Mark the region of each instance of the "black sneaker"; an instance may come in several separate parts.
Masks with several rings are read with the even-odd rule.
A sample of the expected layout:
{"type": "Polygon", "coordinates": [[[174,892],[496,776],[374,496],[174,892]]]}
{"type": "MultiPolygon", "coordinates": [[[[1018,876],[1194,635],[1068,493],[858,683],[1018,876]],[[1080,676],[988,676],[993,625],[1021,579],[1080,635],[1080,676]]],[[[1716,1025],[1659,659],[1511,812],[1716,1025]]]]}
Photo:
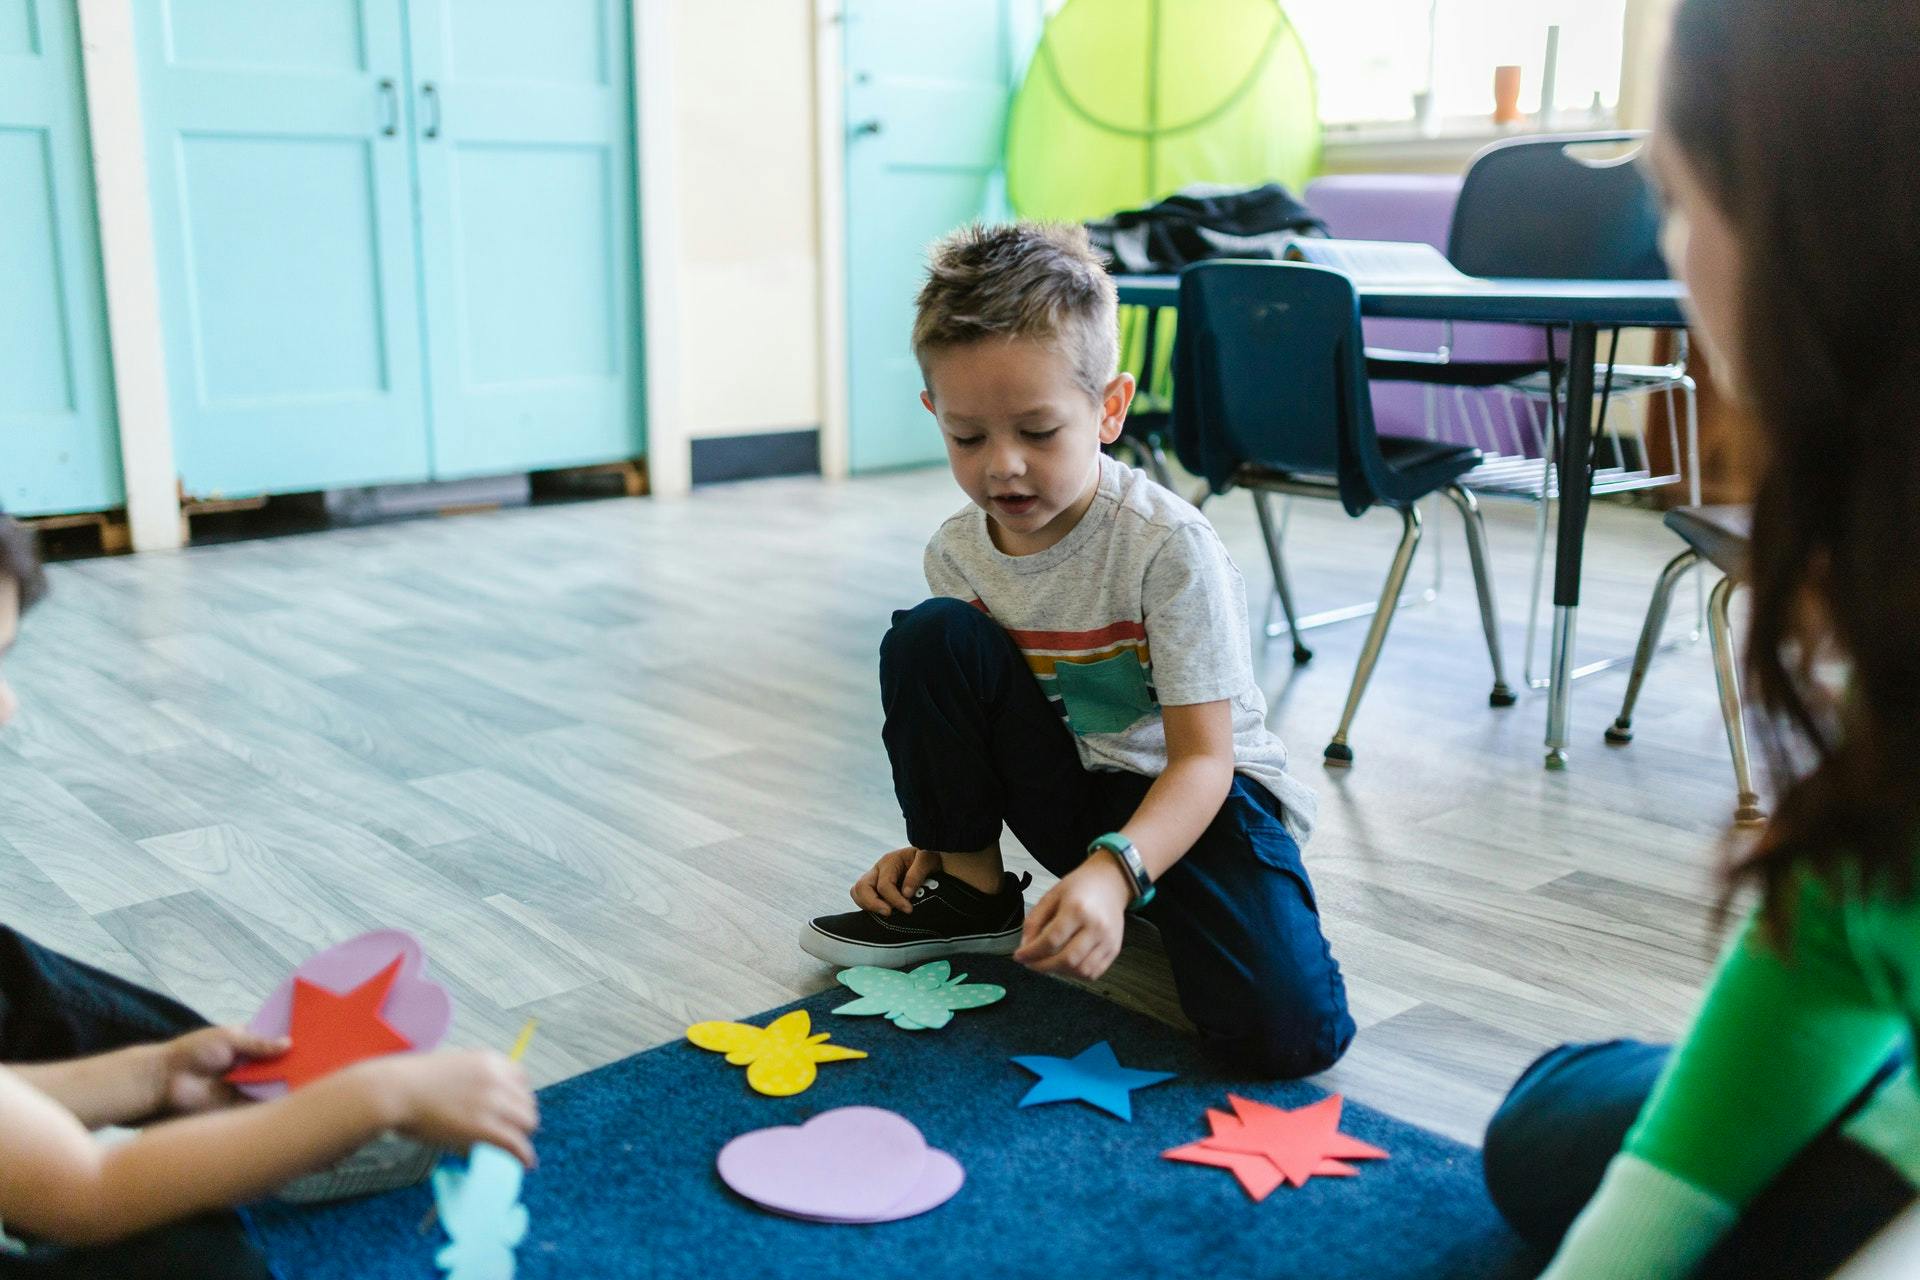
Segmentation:
{"type": "Polygon", "coordinates": [[[799,945],[809,954],[837,966],[869,965],[899,969],[951,956],[970,953],[1011,954],[1019,945],[1024,915],[1023,891],[1032,880],[1029,874],[1004,873],[1000,892],[988,895],[955,878],[937,874],[928,878],[913,894],[914,911],[885,917],[863,910],[815,918],[802,927],[799,945]]]}

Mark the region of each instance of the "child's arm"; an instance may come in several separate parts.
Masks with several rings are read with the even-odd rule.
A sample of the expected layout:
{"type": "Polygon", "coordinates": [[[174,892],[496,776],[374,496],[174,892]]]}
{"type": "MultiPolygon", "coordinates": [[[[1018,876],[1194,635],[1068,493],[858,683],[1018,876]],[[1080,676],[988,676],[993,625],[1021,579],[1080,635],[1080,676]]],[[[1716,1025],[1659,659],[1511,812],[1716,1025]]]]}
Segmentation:
{"type": "Polygon", "coordinates": [[[287,1050],[287,1040],[258,1037],[238,1027],[208,1027],[161,1043],[140,1045],[77,1060],[11,1067],[17,1076],[70,1111],[87,1128],[134,1123],[160,1114],[199,1112],[234,1101],[237,1095],[221,1078],[243,1058],[272,1057],[287,1050]]]}
{"type": "MultiPolygon", "coordinates": [[[[1230,701],[1162,707],[1169,762],[1120,833],[1135,844],[1154,882],[1181,859],[1213,821],[1232,786],[1235,764],[1230,701]]],[[[1125,910],[1135,894],[1132,880],[1114,856],[1105,854],[1089,859],[1050,890],[1027,917],[1022,942],[1013,959],[1040,972],[1064,972],[1090,981],[1099,978],[1117,957],[1123,939],[1125,910]]]]}
{"type": "Polygon", "coordinates": [[[523,1071],[497,1053],[463,1052],[383,1057],[356,1065],[278,1099],[162,1123],[119,1146],[103,1149],[73,1115],[11,1071],[0,1070],[0,1222],[69,1245],[107,1242],[202,1212],[229,1207],[268,1193],[294,1178],[340,1159],[386,1129],[397,1129],[430,1144],[461,1150],[478,1140],[504,1148],[530,1164],[537,1111],[523,1071]]]}
{"type": "MultiPolygon", "coordinates": [[[[1193,846],[1218,814],[1231,789],[1236,767],[1230,700],[1222,700],[1200,704],[1162,707],[1169,763],[1120,832],[1136,845],[1155,883],[1193,846]]],[[[1122,876],[1131,900],[1131,877],[1122,876]]],[[[1104,860],[1118,868],[1118,862],[1110,856],[1104,860]]]]}

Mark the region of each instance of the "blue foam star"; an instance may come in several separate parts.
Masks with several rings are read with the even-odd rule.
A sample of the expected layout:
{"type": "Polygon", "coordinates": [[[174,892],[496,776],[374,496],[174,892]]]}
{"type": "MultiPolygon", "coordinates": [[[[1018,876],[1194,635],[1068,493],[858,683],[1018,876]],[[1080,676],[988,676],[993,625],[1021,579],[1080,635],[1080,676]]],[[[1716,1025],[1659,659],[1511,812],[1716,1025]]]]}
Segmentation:
{"type": "Polygon", "coordinates": [[[1070,1059],[1039,1055],[1015,1057],[1011,1060],[1040,1077],[1018,1105],[1024,1107],[1059,1101],[1084,1101],[1126,1121],[1131,1121],[1130,1091],[1174,1078],[1174,1073],[1138,1070],[1121,1066],[1108,1042],[1102,1040],[1070,1059]]]}

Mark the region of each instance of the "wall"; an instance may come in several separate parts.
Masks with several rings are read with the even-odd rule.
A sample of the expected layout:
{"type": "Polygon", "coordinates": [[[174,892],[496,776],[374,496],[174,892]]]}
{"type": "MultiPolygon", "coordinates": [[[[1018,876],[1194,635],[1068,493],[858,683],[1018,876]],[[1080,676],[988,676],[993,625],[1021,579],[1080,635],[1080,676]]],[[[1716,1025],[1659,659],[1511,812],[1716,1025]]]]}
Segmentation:
{"type": "MultiPolygon", "coordinates": [[[[665,493],[685,488],[688,439],[814,428],[845,392],[821,379],[845,375],[832,335],[822,335],[822,315],[842,318],[820,286],[840,262],[839,227],[819,223],[821,153],[838,153],[840,123],[815,109],[837,73],[833,0],[635,0],[642,160],[663,162],[673,190],[643,192],[642,233],[647,245],[649,435],[656,486],[665,493]],[[657,116],[648,88],[665,81],[657,116]]],[[[151,259],[130,41],[126,33],[131,0],[81,0],[96,177],[100,187],[114,353],[136,547],[176,546],[180,535],[171,482],[170,442],[152,311],[151,259]]],[[[1628,16],[1630,63],[1621,101],[1625,123],[1646,124],[1659,38],[1676,0],[1631,0],[1628,16]]],[[[1357,151],[1330,157],[1341,169],[1461,167],[1465,154],[1370,155],[1357,151]]],[[[828,438],[821,447],[830,474],[845,443],[828,438]]]]}
{"type": "Polygon", "coordinates": [[[819,367],[819,237],[815,194],[814,31],[811,6],[798,0],[674,0],[673,105],[678,300],[673,316],[650,319],[678,326],[678,409],[688,438],[817,427],[821,419],[819,367]]]}
{"type": "Polygon", "coordinates": [[[1630,128],[1649,128],[1653,124],[1658,73],[1666,35],[1679,0],[1628,0],[1619,113],[1622,124],[1630,128]]]}
{"type": "MultiPolygon", "coordinates": [[[[838,270],[841,246],[821,241],[841,234],[839,226],[821,226],[818,151],[839,146],[838,123],[817,110],[824,89],[815,77],[816,34],[830,45],[838,39],[834,0],[661,0],[671,5],[676,303],[668,309],[678,348],[672,402],[687,439],[811,428],[839,416],[822,408],[841,389],[821,379],[844,377],[832,340],[823,340],[822,323],[845,323],[833,297],[821,298],[822,273],[838,270]]],[[[1629,0],[1622,122],[1639,128],[1647,121],[1659,40],[1676,0],[1629,0]]],[[[1327,171],[1461,171],[1478,143],[1340,148],[1328,153],[1327,171]]],[[[821,445],[829,474],[843,442],[826,438],[821,445]]],[[[837,51],[821,58],[822,78],[837,76],[837,51]]]]}

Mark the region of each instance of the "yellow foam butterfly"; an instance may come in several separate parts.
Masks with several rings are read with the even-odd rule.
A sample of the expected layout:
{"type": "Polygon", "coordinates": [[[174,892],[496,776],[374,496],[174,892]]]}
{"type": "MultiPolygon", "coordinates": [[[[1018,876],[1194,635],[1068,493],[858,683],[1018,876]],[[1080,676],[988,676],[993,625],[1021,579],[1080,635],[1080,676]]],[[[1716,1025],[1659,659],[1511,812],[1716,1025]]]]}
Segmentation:
{"type": "Polygon", "coordinates": [[[811,1034],[810,1018],[806,1010],[795,1010],[780,1017],[764,1028],[735,1022],[707,1021],[689,1026],[686,1037],[697,1047],[726,1054],[728,1064],[747,1067],[748,1085],[763,1095],[781,1097],[795,1095],[809,1088],[816,1080],[818,1063],[863,1058],[869,1055],[863,1050],[827,1043],[830,1033],[811,1034]]]}

